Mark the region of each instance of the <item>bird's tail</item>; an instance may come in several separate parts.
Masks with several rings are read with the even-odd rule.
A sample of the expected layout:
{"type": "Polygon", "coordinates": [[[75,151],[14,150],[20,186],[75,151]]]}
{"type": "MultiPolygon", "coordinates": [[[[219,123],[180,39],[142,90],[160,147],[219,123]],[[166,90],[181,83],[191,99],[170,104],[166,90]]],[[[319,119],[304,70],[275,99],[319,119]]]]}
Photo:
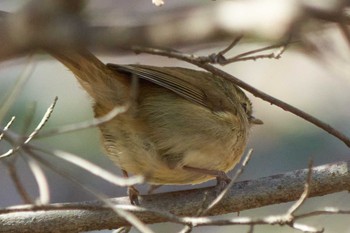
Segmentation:
{"type": "Polygon", "coordinates": [[[49,53],[69,69],[75,76],[81,85],[96,102],[102,104],[102,103],[111,105],[122,104],[126,101],[129,96],[130,81],[125,74],[115,72],[110,69],[102,62],[90,52],[86,50],[69,50],[65,51],[49,51],[49,53]]]}

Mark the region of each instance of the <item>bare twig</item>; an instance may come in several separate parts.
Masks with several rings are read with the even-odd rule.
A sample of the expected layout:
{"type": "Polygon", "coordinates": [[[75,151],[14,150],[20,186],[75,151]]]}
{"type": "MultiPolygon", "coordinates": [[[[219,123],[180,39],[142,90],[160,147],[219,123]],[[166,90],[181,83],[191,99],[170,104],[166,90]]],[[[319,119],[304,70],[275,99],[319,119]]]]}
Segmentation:
{"type": "Polygon", "coordinates": [[[244,169],[246,166],[251,157],[251,155],[253,151],[251,148],[243,159],[242,163],[240,167],[232,178],[230,182],[220,194],[213,200],[201,214],[201,215],[205,215],[205,213],[206,213],[221,201],[227,193],[232,187],[233,185],[241,174],[243,173],[244,169]]]}
{"type": "Polygon", "coordinates": [[[312,175],[312,160],[310,160],[308,168],[308,171],[307,178],[304,185],[304,190],[297,202],[296,202],[291,206],[286,215],[288,215],[293,216],[294,214],[301,206],[306,200],[309,195],[310,191],[310,187],[312,175]]]}
{"type": "Polygon", "coordinates": [[[24,185],[21,181],[18,175],[17,170],[15,166],[14,161],[9,161],[11,162],[7,162],[6,165],[8,169],[10,176],[17,190],[17,191],[25,204],[32,204],[34,203],[32,199],[26,190],[25,186],[24,185]]]}
{"type": "Polygon", "coordinates": [[[113,233],[129,233],[131,229],[131,227],[121,227],[117,229],[112,232],[113,233]]]}
{"type": "MultiPolygon", "coordinates": [[[[251,155],[253,151],[251,148],[243,159],[242,163],[240,167],[236,172],[234,176],[232,177],[230,182],[219,194],[216,198],[207,205],[205,206],[206,201],[208,196],[206,192],[204,198],[203,202],[203,206],[199,209],[197,216],[202,216],[204,215],[219,203],[229,191],[238,178],[243,172],[245,167],[250,159],[251,155]]],[[[191,225],[187,225],[178,233],[188,233],[192,231],[193,226],[191,225]]]]}
{"type": "Polygon", "coordinates": [[[44,126],[49,119],[53,111],[58,99],[56,96],[53,102],[49,107],[42,118],[42,119],[34,130],[27,138],[24,142],[24,144],[28,144],[39,132],[44,126]]]}
{"type": "Polygon", "coordinates": [[[235,45],[239,42],[235,40],[235,41],[222,51],[212,54],[208,56],[201,56],[197,58],[199,60],[204,63],[206,62],[214,64],[226,65],[232,63],[241,61],[254,60],[268,58],[279,59],[281,56],[285,51],[290,42],[287,40],[286,42],[275,45],[269,46],[263,48],[257,49],[242,53],[231,58],[227,58],[224,56],[224,52],[225,53],[235,45]],[[278,49],[277,51],[266,54],[255,55],[253,56],[248,56],[253,54],[272,49],[278,49]]]}
{"type": "Polygon", "coordinates": [[[342,214],[346,215],[350,214],[350,210],[343,210],[332,207],[325,207],[324,209],[320,210],[312,211],[305,213],[299,214],[294,216],[295,219],[301,219],[309,217],[317,216],[322,215],[333,215],[342,214]]]}
{"type": "Polygon", "coordinates": [[[128,104],[124,106],[117,106],[114,108],[109,112],[107,114],[89,121],[71,124],[71,125],[64,126],[58,127],[60,128],[50,130],[45,132],[42,132],[34,137],[37,138],[42,138],[44,137],[55,136],[59,134],[67,133],[76,131],[89,128],[95,127],[99,125],[107,122],[111,120],[118,115],[123,113],[128,110],[129,106],[129,104],[128,104]]]}
{"type": "Polygon", "coordinates": [[[24,68],[21,72],[17,79],[15,84],[14,85],[11,89],[9,89],[8,93],[5,95],[6,97],[2,102],[0,105],[0,121],[1,123],[5,115],[8,111],[12,105],[14,101],[15,101],[22,90],[28,79],[34,71],[34,70],[36,66],[35,62],[33,62],[33,56],[30,56],[24,68]]]}
{"type": "Polygon", "coordinates": [[[243,35],[238,35],[229,46],[218,53],[219,54],[223,55],[229,51],[239,43],[243,37],[243,35]]]}
{"type": "Polygon", "coordinates": [[[178,233],[188,233],[192,232],[193,228],[191,225],[184,225],[186,226],[182,228],[178,233]]]}
{"type": "Polygon", "coordinates": [[[79,167],[100,178],[113,184],[117,186],[123,186],[121,187],[129,186],[137,184],[140,184],[144,182],[144,177],[140,176],[134,176],[127,178],[125,178],[117,176],[110,172],[94,164],[78,156],[68,152],[57,150],[46,150],[36,146],[30,144],[29,148],[43,152],[54,156],[66,161],[79,167]]]}
{"type": "Polygon", "coordinates": [[[40,199],[36,200],[36,204],[40,205],[44,205],[49,203],[50,201],[50,191],[48,182],[46,177],[42,169],[37,162],[29,157],[22,156],[28,161],[29,168],[31,169],[31,170],[38,186],[39,194],[39,198],[40,199]]]}
{"type": "Polygon", "coordinates": [[[54,101],[47,110],[46,112],[37,126],[31,134],[30,134],[24,141],[22,136],[20,136],[15,139],[13,137],[12,141],[17,143],[14,148],[10,149],[6,152],[0,155],[0,158],[5,158],[11,155],[22,148],[22,147],[30,142],[33,138],[42,128],[48,120],[54,108],[57,101],[57,96],[54,100],[54,101]]]}
{"type": "Polygon", "coordinates": [[[243,35],[238,35],[230,45],[221,51],[217,53],[212,54],[208,56],[204,56],[200,58],[203,59],[203,62],[207,61],[208,62],[213,63],[217,63],[221,64],[225,62],[226,60],[225,56],[224,58],[225,53],[226,53],[232,49],[235,46],[240,42],[243,37],[243,35]]]}
{"type": "Polygon", "coordinates": [[[294,223],[290,226],[293,228],[302,232],[315,233],[323,233],[323,229],[319,230],[315,228],[304,224],[298,223],[294,223]]]}
{"type": "Polygon", "coordinates": [[[304,190],[300,196],[300,198],[291,206],[287,212],[282,218],[284,218],[284,221],[288,221],[290,226],[295,229],[303,232],[320,233],[324,231],[322,230],[317,230],[316,228],[309,226],[305,224],[296,223],[295,220],[295,213],[302,205],[305,202],[309,195],[312,175],[312,160],[310,160],[308,168],[308,171],[307,178],[304,185],[304,190]]]}
{"type": "Polygon", "coordinates": [[[5,126],[2,130],[2,132],[0,134],[0,142],[2,140],[4,133],[3,132],[7,131],[12,124],[14,122],[15,118],[13,115],[10,120],[5,126]]]}
{"type": "Polygon", "coordinates": [[[282,57],[281,56],[285,51],[289,43],[290,42],[279,45],[268,46],[264,48],[250,51],[245,53],[240,54],[227,60],[225,64],[241,61],[254,60],[268,58],[278,59],[282,57]],[[252,56],[247,56],[250,54],[258,53],[258,52],[272,49],[274,48],[278,49],[277,50],[268,54],[264,54],[252,56]]]}

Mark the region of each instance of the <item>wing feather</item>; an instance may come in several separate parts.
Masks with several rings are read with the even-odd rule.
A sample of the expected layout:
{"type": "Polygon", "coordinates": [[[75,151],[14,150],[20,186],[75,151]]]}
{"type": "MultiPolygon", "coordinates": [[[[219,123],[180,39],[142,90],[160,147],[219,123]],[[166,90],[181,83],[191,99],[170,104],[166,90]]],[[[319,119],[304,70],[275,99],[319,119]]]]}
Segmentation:
{"type": "MultiPolygon", "coordinates": [[[[207,103],[207,97],[205,93],[199,88],[192,84],[189,80],[194,78],[189,76],[193,73],[188,74],[185,72],[181,72],[181,74],[175,69],[171,67],[162,67],[162,68],[150,66],[132,65],[125,65],[107,64],[108,67],[113,70],[118,72],[129,73],[130,77],[135,76],[142,79],[150,82],[165,88],[179,95],[188,100],[201,105],[205,107],[210,108],[210,107],[207,103]]],[[[192,71],[195,72],[201,72],[199,71],[192,71]]]]}

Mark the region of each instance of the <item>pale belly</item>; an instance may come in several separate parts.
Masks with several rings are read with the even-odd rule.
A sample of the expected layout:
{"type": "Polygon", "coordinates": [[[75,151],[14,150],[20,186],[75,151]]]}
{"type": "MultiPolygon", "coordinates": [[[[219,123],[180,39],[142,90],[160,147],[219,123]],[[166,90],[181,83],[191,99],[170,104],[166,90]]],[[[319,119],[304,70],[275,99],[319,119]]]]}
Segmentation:
{"type": "Polygon", "coordinates": [[[125,148],[125,151],[120,145],[113,147],[113,153],[108,153],[111,160],[115,162],[122,169],[131,174],[138,175],[142,175],[146,177],[146,182],[152,184],[170,184],[174,185],[195,184],[201,183],[215,178],[214,176],[186,170],[182,169],[183,166],[188,166],[196,168],[228,172],[239,162],[243,151],[244,145],[234,145],[235,148],[241,148],[237,150],[221,147],[217,145],[206,145],[200,150],[193,150],[185,153],[181,162],[174,167],[169,167],[169,165],[156,154],[156,152],[149,148],[134,148],[134,150],[130,151],[130,147],[125,148]],[[217,150],[217,148],[222,148],[221,150],[217,150]],[[116,156],[111,156],[112,154],[116,156]]]}

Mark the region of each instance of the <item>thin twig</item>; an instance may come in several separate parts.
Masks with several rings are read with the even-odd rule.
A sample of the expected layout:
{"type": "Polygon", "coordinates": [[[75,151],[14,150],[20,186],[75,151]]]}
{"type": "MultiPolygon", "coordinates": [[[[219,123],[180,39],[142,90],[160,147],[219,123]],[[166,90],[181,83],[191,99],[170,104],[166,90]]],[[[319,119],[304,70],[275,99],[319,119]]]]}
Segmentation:
{"type": "Polygon", "coordinates": [[[189,225],[185,225],[178,233],[188,233],[192,232],[193,228],[192,226],[188,224],[189,225]]]}
{"type": "Polygon", "coordinates": [[[136,184],[140,184],[144,182],[144,177],[140,176],[134,176],[126,178],[121,177],[117,176],[110,172],[84,159],[78,156],[71,153],[59,150],[46,150],[34,145],[29,145],[28,147],[33,150],[37,150],[54,156],[66,161],[79,167],[98,177],[115,185],[124,187],[129,186],[135,185],[136,184]]]}
{"type": "Polygon", "coordinates": [[[24,144],[28,144],[39,132],[44,126],[49,119],[53,111],[58,99],[56,96],[53,102],[49,107],[42,118],[42,119],[34,130],[27,138],[24,142],[24,144]]]}
{"type": "Polygon", "coordinates": [[[305,202],[310,193],[310,189],[312,174],[312,160],[310,160],[308,168],[308,172],[306,181],[304,185],[304,190],[300,197],[288,210],[284,217],[285,220],[290,222],[290,226],[295,229],[305,232],[314,232],[316,233],[323,232],[323,229],[319,230],[313,227],[304,224],[296,223],[295,220],[295,213],[305,202]]]}
{"type": "Polygon", "coordinates": [[[302,232],[317,233],[323,233],[323,229],[319,230],[314,227],[299,223],[294,223],[290,226],[294,229],[298,230],[302,232]]]}
{"type": "Polygon", "coordinates": [[[206,61],[212,63],[217,63],[221,64],[226,61],[226,58],[224,56],[227,52],[231,50],[234,46],[236,46],[243,37],[243,35],[238,35],[234,40],[229,46],[217,53],[212,54],[208,56],[201,57],[202,61],[204,62],[206,61]]]}
{"type": "Polygon", "coordinates": [[[342,210],[332,207],[325,207],[324,209],[320,210],[311,211],[309,212],[296,215],[293,217],[297,220],[298,219],[303,219],[308,217],[312,217],[322,215],[335,215],[342,214],[346,215],[350,214],[350,210],[342,210]]]}
{"type": "Polygon", "coordinates": [[[2,131],[0,134],[0,141],[1,141],[4,135],[3,131],[4,132],[7,131],[12,124],[14,122],[15,118],[13,115],[10,120],[1,131],[2,131]]]}
{"type": "Polygon", "coordinates": [[[30,168],[35,179],[38,187],[39,193],[39,198],[40,199],[36,200],[36,204],[43,205],[48,204],[50,201],[50,191],[48,182],[44,172],[37,162],[33,159],[32,159],[28,156],[23,156],[28,162],[29,168],[30,168]]]}
{"type": "Polygon", "coordinates": [[[17,171],[15,167],[14,161],[9,161],[11,162],[6,163],[10,176],[12,180],[15,185],[17,191],[25,204],[32,204],[34,203],[28,192],[27,192],[25,187],[21,181],[17,173],[17,171]]]}
{"type": "Polygon", "coordinates": [[[271,58],[276,58],[276,59],[280,58],[283,53],[286,49],[290,43],[289,39],[288,41],[280,44],[268,46],[262,48],[249,51],[238,55],[227,60],[233,60],[233,61],[237,60],[241,58],[248,57],[248,55],[251,55],[256,53],[265,51],[267,50],[276,49],[278,48],[277,52],[274,52],[270,54],[265,55],[266,57],[271,58]]]}
{"type": "Polygon", "coordinates": [[[22,138],[24,137],[20,136],[16,137],[16,139],[14,138],[13,137],[11,141],[14,142],[16,141],[17,145],[13,146],[15,147],[8,150],[8,151],[0,155],[0,158],[5,158],[11,155],[22,148],[24,146],[29,143],[42,128],[48,120],[54,108],[57,101],[57,96],[54,100],[54,101],[47,110],[46,112],[37,126],[31,134],[23,141],[22,138]]]}
{"type": "Polygon", "coordinates": [[[202,215],[204,215],[206,213],[219,203],[224,197],[231,188],[241,174],[243,173],[244,169],[246,166],[251,157],[253,150],[254,149],[250,149],[246,155],[243,159],[243,161],[240,167],[232,178],[230,182],[225,188],[207,207],[201,214],[202,215]]]}
{"type": "Polygon", "coordinates": [[[311,159],[308,166],[308,170],[307,179],[305,182],[304,186],[304,190],[297,202],[294,203],[289,209],[287,213],[287,215],[293,216],[294,214],[301,206],[306,200],[309,195],[310,191],[310,187],[312,175],[312,166],[313,162],[311,159]]]}
{"type": "Polygon", "coordinates": [[[6,95],[6,97],[4,101],[0,104],[1,108],[0,109],[0,121],[1,123],[3,119],[14,102],[17,98],[18,95],[20,94],[28,79],[34,71],[36,65],[33,61],[33,56],[29,56],[29,58],[25,67],[20,74],[16,81],[16,82],[6,95]]]}
{"type": "MultiPolygon", "coordinates": [[[[199,209],[197,216],[203,216],[220,202],[232,187],[233,185],[241,174],[243,173],[245,167],[250,159],[251,155],[253,151],[254,150],[250,149],[247,154],[243,159],[243,161],[240,168],[237,171],[233,177],[232,177],[230,182],[211,203],[204,208],[203,207],[199,209]]],[[[192,231],[193,226],[191,225],[187,225],[178,233],[188,233],[192,231]]],[[[207,195],[205,195],[202,203],[204,204],[207,198],[207,195]]]]}
{"type": "Polygon", "coordinates": [[[281,43],[276,45],[268,46],[258,49],[253,50],[246,52],[240,54],[230,58],[225,58],[224,55],[227,51],[233,47],[232,45],[236,45],[235,41],[222,51],[212,54],[208,56],[201,56],[197,58],[202,62],[207,63],[225,65],[241,61],[254,60],[254,61],[258,59],[269,58],[279,59],[281,56],[285,51],[287,47],[290,43],[289,39],[287,42],[281,43]],[[268,54],[263,54],[251,56],[248,55],[250,55],[265,51],[267,50],[276,49],[276,48],[280,48],[276,51],[268,54]]]}
{"type": "Polygon", "coordinates": [[[129,109],[129,105],[124,105],[126,106],[117,106],[107,113],[107,114],[89,121],[71,124],[71,125],[62,126],[56,129],[54,129],[44,132],[39,133],[41,134],[36,135],[35,139],[46,137],[55,136],[59,134],[67,133],[94,127],[107,122],[111,120],[118,115],[123,113],[127,111],[129,109]]]}
{"type": "Polygon", "coordinates": [[[239,34],[229,46],[218,53],[219,54],[223,55],[229,51],[239,43],[243,37],[242,33],[240,36],[239,34]]]}
{"type": "Polygon", "coordinates": [[[132,228],[128,226],[126,227],[121,227],[113,231],[112,233],[129,233],[131,229],[132,228]]]}

